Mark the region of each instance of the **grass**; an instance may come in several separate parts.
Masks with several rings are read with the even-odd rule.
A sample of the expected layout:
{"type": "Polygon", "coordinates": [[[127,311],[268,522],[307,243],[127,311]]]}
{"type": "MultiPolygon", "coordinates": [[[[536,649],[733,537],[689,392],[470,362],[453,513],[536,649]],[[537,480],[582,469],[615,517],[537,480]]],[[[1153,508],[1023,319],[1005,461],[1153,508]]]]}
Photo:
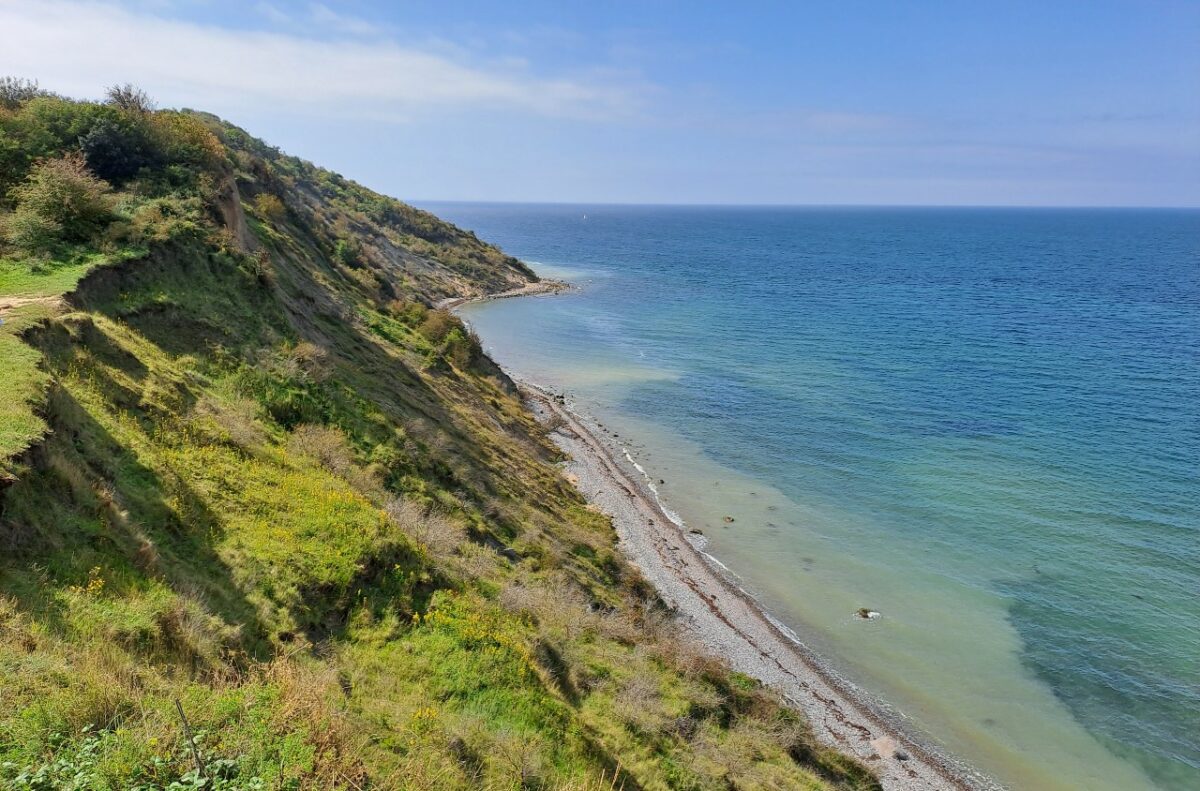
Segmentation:
{"type": "Polygon", "coordinates": [[[130,248],[116,255],[86,252],[72,256],[70,260],[29,262],[12,258],[0,258],[0,299],[7,297],[20,299],[16,308],[0,311],[0,380],[4,384],[0,400],[0,476],[5,475],[11,459],[23,451],[45,432],[46,424],[37,412],[49,378],[38,367],[40,354],[20,340],[21,333],[47,320],[57,312],[51,300],[72,290],[87,273],[98,267],[135,257],[144,251],[130,248]]]}
{"type": "Polygon", "coordinates": [[[46,423],[35,413],[35,406],[39,403],[49,380],[45,373],[37,367],[42,355],[19,340],[18,333],[29,325],[34,316],[45,315],[45,310],[38,310],[38,306],[28,306],[0,317],[4,324],[0,325],[0,380],[4,383],[3,396],[0,400],[0,477],[5,473],[4,462],[24,449],[46,431],[46,423]]]}
{"type": "Polygon", "coordinates": [[[0,259],[0,297],[14,296],[23,297],[48,297],[58,296],[73,290],[80,280],[95,268],[135,258],[147,254],[144,248],[130,247],[113,254],[93,251],[86,248],[73,250],[60,259],[28,260],[9,257],[0,259]]]}

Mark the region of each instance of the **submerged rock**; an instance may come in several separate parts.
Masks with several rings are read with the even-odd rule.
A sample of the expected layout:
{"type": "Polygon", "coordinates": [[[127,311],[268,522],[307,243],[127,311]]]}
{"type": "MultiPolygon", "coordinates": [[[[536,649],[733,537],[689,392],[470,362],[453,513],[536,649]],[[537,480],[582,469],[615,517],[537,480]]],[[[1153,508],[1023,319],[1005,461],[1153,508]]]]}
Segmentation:
{"type": "Polygon", "coordinates": [[[728,524],[729,523],[734,523],[735,519],[731,516],[726,515],[723,519],[724,522],[728,524]]]}
{"type": "Polygon", "coordinates": [[[881,613],[864,607],[857,610],[856,614],[858,618],[866,620],[873,619],[880,617],[881,613]]]}

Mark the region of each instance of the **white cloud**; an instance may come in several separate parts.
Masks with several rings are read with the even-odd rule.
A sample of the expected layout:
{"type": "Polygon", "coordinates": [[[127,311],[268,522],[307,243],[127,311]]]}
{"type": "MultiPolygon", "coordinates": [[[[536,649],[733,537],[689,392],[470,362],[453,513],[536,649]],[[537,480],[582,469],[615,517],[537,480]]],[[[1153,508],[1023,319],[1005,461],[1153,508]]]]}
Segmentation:
{"type": "MultiPolygon", "coordinates": [[[[514,63],[480,65],[448,55],[376,39],[319,40],[294,34],[239,30],[168,19],[104,3],[50,0],[36,3],[0,0],[0,73],[37,79],[46,87],[69,95],[96,96],[109,84],[135,82],[164,104],[226,111],[244,107],[316,115],[338,112],[351,117],[403,119],[436,109],[504,109],[555,117],[599,119],[628,115],[639,104],[636,87],[587,77],[541,77],[514,63]]],[[[367,22],[339,15],[318,3],[307,8],[308,16],[324,18],[323,28],[342,35],[364,33],[367,22]]]]}

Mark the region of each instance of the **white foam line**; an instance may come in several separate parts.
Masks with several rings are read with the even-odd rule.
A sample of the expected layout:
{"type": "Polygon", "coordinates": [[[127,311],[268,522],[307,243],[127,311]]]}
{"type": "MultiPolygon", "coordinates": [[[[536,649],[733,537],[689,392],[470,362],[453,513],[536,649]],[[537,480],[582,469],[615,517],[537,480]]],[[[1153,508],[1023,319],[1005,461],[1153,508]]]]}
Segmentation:
{"type": "MultiPolygon", "coordinates": [[[[644,469],[632,456],[626,447],[620,446],[623,454],[627,460],[644,478],[645,484],[652,494],[656,503],[661,511],[679,528],[686,529],[686,524],[680,515],[671,509],[665,504],[651,478],[644,469]]],[[[573,410],[572,414],[578,416],[573,410]]]]}

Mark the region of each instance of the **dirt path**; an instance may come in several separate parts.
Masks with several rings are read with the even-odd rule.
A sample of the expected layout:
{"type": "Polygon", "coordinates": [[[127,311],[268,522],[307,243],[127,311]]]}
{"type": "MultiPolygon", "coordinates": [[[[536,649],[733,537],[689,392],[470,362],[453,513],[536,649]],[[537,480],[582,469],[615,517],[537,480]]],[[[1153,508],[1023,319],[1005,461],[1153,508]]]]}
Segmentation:
{"type": "Polygon", "coordinates": [[[56,305],[62,302],[62,296],[37,296],[33,297],[13,296],[0,296],[0,318],[11,311],[24,306],[32,304],[39,304],[56,305]]]}

